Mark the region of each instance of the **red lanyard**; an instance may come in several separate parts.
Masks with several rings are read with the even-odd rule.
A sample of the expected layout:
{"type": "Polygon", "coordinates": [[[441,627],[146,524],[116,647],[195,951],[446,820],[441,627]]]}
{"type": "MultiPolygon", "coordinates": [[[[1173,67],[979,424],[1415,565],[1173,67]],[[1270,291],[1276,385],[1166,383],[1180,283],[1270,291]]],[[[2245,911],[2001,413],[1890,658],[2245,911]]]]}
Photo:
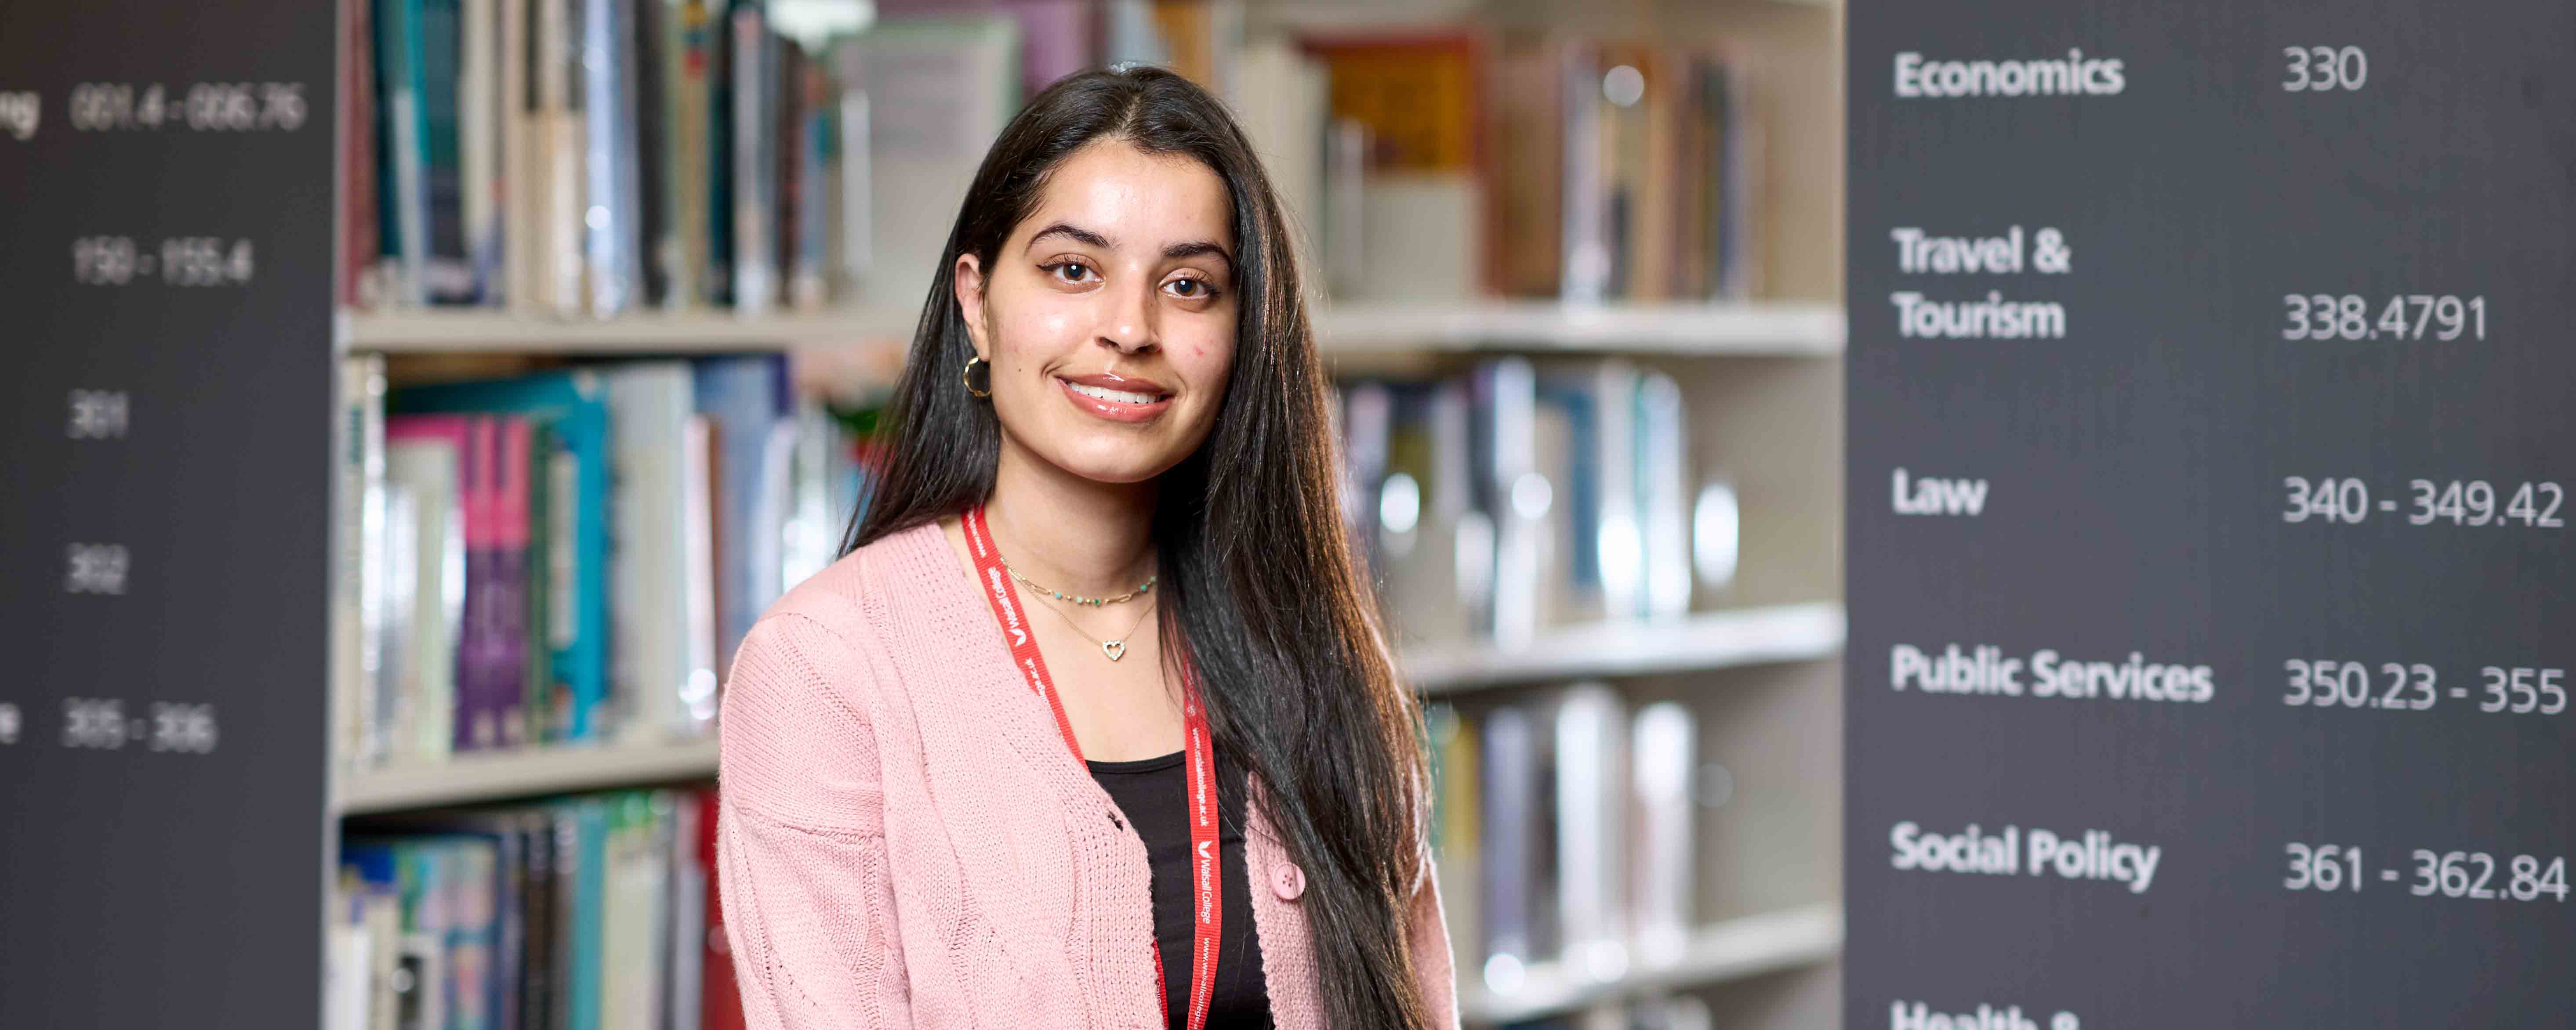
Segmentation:
{"type": "MultiPolygon", "coordinates": [[[[1209,1010],[1217,963],[1221,922],[1221,885],[1212,743],[1191,671],[1183,668],[1186,792],[1191,824],[1192,886],[1194,931],[1188,1029],[1203,1030],[1209,1010]]],[[[1023,618],[1024,610],[1008,572],[1002,567],[980,504],[966,511],[961,521],[987,599],[1008,642],[1014,661],[1032,689],[1051,709],[1064,742],[1078,763],[1084,758],[1036,643],[1023,618]]],[[[1169,1013],[1158,941],[1152,955],[1157,977],[1157,999],[1168,1025],[1169,1013]]]]}

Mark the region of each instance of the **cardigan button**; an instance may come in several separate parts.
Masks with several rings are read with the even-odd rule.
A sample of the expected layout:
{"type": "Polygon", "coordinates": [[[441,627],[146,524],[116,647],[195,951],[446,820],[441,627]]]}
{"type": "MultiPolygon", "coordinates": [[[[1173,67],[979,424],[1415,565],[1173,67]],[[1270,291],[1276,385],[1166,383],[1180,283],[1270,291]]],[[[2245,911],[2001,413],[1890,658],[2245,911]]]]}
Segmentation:
{"type": "Polygon", "coordinates": [[[1294,900],[1301,896],[1305,886],[1305,879],[1301,869],[1296,864],[1284,862],[1275,868],[1273,878],[1273,889],[1277,897],[1284,901],[1294,900]]]}

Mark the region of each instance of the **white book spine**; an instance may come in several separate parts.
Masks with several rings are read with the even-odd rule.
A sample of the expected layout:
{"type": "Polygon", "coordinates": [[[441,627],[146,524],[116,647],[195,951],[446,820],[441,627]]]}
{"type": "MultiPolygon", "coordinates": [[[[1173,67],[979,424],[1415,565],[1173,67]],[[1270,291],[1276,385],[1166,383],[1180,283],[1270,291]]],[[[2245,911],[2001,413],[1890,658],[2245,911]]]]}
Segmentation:
{"type": "Polygon", "coordinates": [[[1627,786],[1624,739],[1628,720],[1618,695],[1604,684],[1588,683],[1569,688],[1556,710],[1555,737],[1558,921],[1563,959],[1580,979],[1613,980],[1627,971],[1625,820],[1627,786]]]}
{"type": "Polygon", "coordinates": [[[490,290],[499,256],[499,215],[500,49],[501,26],[497,0],[462,0],[457,89],[461,207],[466,254],[479,292],[490,290]]]}
{"type": "Polygon", "coordinates": [[[731,66],[733,77],[733,263],[735,306],[741,315],[767,314],[776,290],[775,247],[775,200],[777,166],[769,147],[775,144],[774,77],[766,18],[758,8],[744,7],[732,13],[733,47],[731,66]]]}
{"type": "MultiPolygon", "coordinates": [[[[608,374],[616,485],[611,511],[615,538],[611,596],[613,687],[623,736],[655,740],[687,725],[676,713],[697,669],[693,631],[692,563],[695,559],[688,525],[688,453],[693,392],[689,367],[682,361],[629,362],[608,374]]],[[[707,692],[712,693],[712,668],[708,668],[707,692]]]]}
{"type": "Polygon", "coordinates": [[[1636,484],[1646,574],[1641,615],[1665,620],[1685,615],[1691,610],[1694,571],[1687,443],[1688,430],[1680,388],[1670,376],[1653,372],[1638,381],[1636,406],[1639,462],[1636,484]]]}
{"type": "Polygon", "coordinates": [[[684,584],[681,594],[686,614],[684,677],[668,714],[670,731],[681,736],[699,736],[711,726],[716,710],[720,643],[716,597],[718,577],[714,520],[716,426],[707,416],[691,415],[684,426],[681,453],[683,485],[680,519],[684,538],[684,584]]]}
{"type": "Polygon", "coordinates": [[[1685,949],[1693,919],[1693,774],[1696,763],[1696,720],[1687,706],[1677,701],[1661,701],[1642,707],[1634,717],[1631,733],[1631,813],[1634,827],[1630,905],[1632,937],[1638,961],[1653,966],[1678,959],[1685,949]]]}

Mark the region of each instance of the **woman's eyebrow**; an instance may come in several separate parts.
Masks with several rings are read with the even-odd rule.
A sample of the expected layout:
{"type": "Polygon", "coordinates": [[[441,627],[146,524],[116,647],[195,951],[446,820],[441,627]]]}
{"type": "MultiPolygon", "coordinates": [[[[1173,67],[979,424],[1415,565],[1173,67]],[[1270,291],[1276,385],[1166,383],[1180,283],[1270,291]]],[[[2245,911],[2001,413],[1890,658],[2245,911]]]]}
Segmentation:
{"type": "Polygon", "coordinates": [[[1060,221],[1048,226],[1033,235],[1028,246],[1032,249],[1041,241],[1051,237],[1063,237],[1093,247],[1105,250],[1115,250],[1115,246],[1108,238],[1096,232],[1060,221]]]}
{"type": "Polygon", "coordinates": [[[1225,262],[1230,272],[1234,263],[1230,254],[1222,245],[1213,241],[1203,240],[1171,244],[1164,249],[1163,254],[1168,259],[1179,259],[1208,254],[1213,254],[1225,262]]]}

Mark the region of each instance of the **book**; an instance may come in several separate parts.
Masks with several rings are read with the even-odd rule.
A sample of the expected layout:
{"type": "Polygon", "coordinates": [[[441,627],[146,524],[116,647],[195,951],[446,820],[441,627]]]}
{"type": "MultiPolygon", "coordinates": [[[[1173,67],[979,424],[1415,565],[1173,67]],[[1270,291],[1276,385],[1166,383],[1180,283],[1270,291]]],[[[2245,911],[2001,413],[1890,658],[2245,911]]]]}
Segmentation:
{"type": "Polygon", "coordinates": [[[620,313],[636,300],[642,265],[636,250],[638,209],[637,156],[633,122],[632,25],[636,10],[634,0],[579,0],[581,11],[579,81],[582,109],[582,257],[587,278],[588,313],[602,317],[620,313]]]}
{"type": "Polygon", "coordinates": [[[1489,226],[1488,149],[1484,137],[1486,43],[1478,32],[1409,28],[1400,31],[1312,33],[1299,40],[1304,51],[1324,66],[1330,118],[1364,128],[1368,140],[1356,193],[1360,221],[1357,276],[1346,267],[1335,288],[1341,299],[1463,298],[1481,293],[1494,258],[1482,235],[1489,226]]]}
{"type": "Polygon", "coordinates": [[[1572,41],[1546,34],[1509,33],[1498,40],[1492,81],[1495,185],[1494,239],[1511,241],[1511,246],[1498,248],[1491,261],[1491,291],[1504,296],[1558,297],[1566,265],[1563,242],[1574,225],[1565,203],[1565,180],[1574,167],[1566,146],[1569,64],[1579,57],[1572,41]]]}
{"type": "Polygon", "coordinates": [[[1426,746],[1433,772],[1432,846],[1443,899],[1444,917],[1451,944],[1454,969],[1478,969],[1483,938],[1481,872],[1479,722],[1449,703],[1432,703],[1425,708],[1426,746]]]}
{"type": "Polygon", "coordinates": [[[589,138],[586,81],[582,69],[586,47],[581,15],[588,0],[529,0],[537,6],[531,125],[532,233],[527,241],[535,276],[534,309],[560,316],[575,315],[588,308],[585,142],[589,138]]]}
{"type": "Polygon", "coordinates": [[[1519,987],[1528,965],[1540,959],[1546,943],[1542,936],[1542,871],[1540,867],[1543,828],[1538,819],[1540,807],[1541,754],[1530,714],[1517,705],[1493,709],[1482,722],[1479,812],[1483,928],[1481,980],[1488,990],[1509,995],[1519,987]]]}
{"type": "Polygon", "coordinates": [[[1340,494],[1344,502],[1343,518],[1355,548],[1365,559],[1372,579],[1383,572],[1385,560],[1381,526],[1383,504],[1379,503],[1389,471],[1389,451],[1395,404],[1391,388],[1383,382],[1365,380],[1346,384],[1341,390],[1340,419],[1344,480],[1340,494]]]}
{"type": "Polygon", "coordinates": [[[1554,833],[1557,945],[1561,957],[1580,979],[1613,980],[1628,970],[1628,832],[1625,818],[1630,791],[1626,764],[1628,716],[1617,693],[1605,684],[1590,682],[1567,687],[1553,704],[1554,833]]]}
{"type": "Polygon", "coordinates": [[[542,579],[550,590],[542,605],[545,618],[536,628],[520,635],[541,640],[548,661],[546,682],[528,691],[549,701],[531,713],[531,740],[586,740],[602,734],[610,696],[610,508],[616,439],[610,425],[609,372],[579,367],[510,378],[407,387],[388,394],[389,409],[399,413],[497,412],[523,415],[544,426],[558,447],[546,455],[544,468],[531,468],[529,476],[546,481],[549,519],[541,526],[545,563],[542,579]]]}
{"type": "Polygon", "coordinates": [[[380,259],[377,127],[386,104],[379,92],[375,41],[377,0],[339,0],[345,32],[340,44],[347,59],[342,62],[341,102],[336,111],[340,136],[340,265],[336,296],[342,305],[373,306],[379,302],[375,272],[380,259]]]}
{"type": "Polygon", "coordinates": [[[449,414],[388,417],[386,462],[388,491],[399,491],[399,501],[389,503],[388,547],[396,565],[387,585],[408,616],[408,631],[391,662],[399,662],[390,690],[380,694],[376,717],[388,730],[387,761],[431,761],[444,759],[452,748],[458,672],[458,637],[463,628],[466,587],[466,418],[449,414]]]}
{"type": "Polygon", "coordinates": [[[1233,109],[1282,206],[1300,269],[1307,270],[1306,285],[1311,293],[1324,285],[1319,246],[1325,213],[1323,208],[1324,146],[1329,119],[1326,72],[1323,65],[1286,38],[1268,37],[1249,42],[1229,59],[1227,105],[1233,109]]]}
{"type": "MultiPolygon", "coordinates": [[[[622,362],[599,370],[610,409],[612,476],[615,484],[608,583],[612,677],[624,735],[652,739],[672,734],[696,735],[708,728],[701,711],[711,715],[715,677],[712,638],[697,635],[702,626],[692,613],[700,607],[713,611],[711,576],[692,558],[690,474],[684,450],[695,408],[692,373],[685,360],[622,362]]],[[[694,496],[700,512],[709,501],[703,490],[694,496]]]]}
{"type": "MultiPolygon", "coordinates": [[[[1695,560],[1696,517],[1690,492],[1691,471],[1687,451],[1689,428],[1680,387],[1669,375],[1657,371],[1638,377],[1634,391],[1637,507],[1645,575],[1640,608],[1633,613],[1651,619],[1675,619],[1691,611],[1695,569],[1706,563],[1695,560]]],[[[1732,494],[1728,493],[1723,537],[1711,536],[1710,544],[1722,544],[1727,553],[1718,587],[1732,574],[1734,544],[1732,494]]]]}
{"type": "Polygon", "coordinates": [[[558,854],[569,854],[572,862],[563,870],[571,882],[568,932],[570,943],[567,987],[569,994],[566,1026],[579,1030],[604,1030],[607,999],[605,979],[606,961],[612,936],[606,931],[610,900],[608,850],[613,801],[609,797],[593,795],[565,801],[570,846],[558,854]]]}
{"type": "Polygon", "coordinates": [[[623,38],[628,51],[621,72],[630,90],[623,114],[629,121],[635,167],[631,178],[635,219],[630,241],[633,247],[635,276],[632,302],[639,306],[668,307],[672,284],[663,256],[673,242],[667,219],[672,210],[667,197],[676,174],[667,137],[674,131],[670,54],[677,42],[669,13],[675,6],[665,0],[631,0],[623,38]]]}
{"type": "Polygon", "coordinates": [[[1637,709],[1630,728],[1630,791],[1627,804],[1631,844],[1626,907],[1636,958],[1643,965],[1659,965],[1678,960],[1686,949],[1693,922],[1695,801],[1693,788],[1697,759],[1697,722],[1686,703],[1667,699],[1637,709]]]}
{"type": "Polygon", "coordinates": [[[775,149],[776,93],[774,65],[778,57],[764,5],[753,0],[737,0],[728,13],[730,24],[728,63],[730,100],[731,302],[744,315],[762,315],[774,305],[777,282],[776,251],[777,182],[775,149]]]}
{"type": "Polygon", "coordinates": [[[458,752],[495,749],[502,744],[502,722],[514,702],[506,695],[510,687],[504,624],[508,602],[500,534],[501,434],[499,421],[489,415],[465,415],[466,434],[461,464],[462,526],[466,554],[462,627],[458,639],[457,678],[451,748],[458,752]]]}
{"type": "Polygon", "coordinates": [[[699,849],[702,813],[700,792],[686,789],[657,792],[656,811],[665,815],[664,857],[672,871],[665,905],[670,917],[663,960],[668,987],[667,1026],[672,1030],[699,1030],[704,1026],[708,971],[704,951],[708,921],[706,907],[713,872],[702,862],[699,849]]]}
{"type": "Polygon", "coordinates": [[[352,355],[339,360],[339,417],[334,424],[334,441],[338,462],[334,486],[333,657],[334,759],[365,764],[379,762],[387,744],[373,715],[373,696],[383,675],[386,612],[383,602],[386,575],[384,508],[385,497],[384,360],[380,355],[352,355]]]}
{"type": "Polygon", "coordinates": [[[1510,647],[1530,640],[1542,624],[1547,608],[1542,597],[1551,556],[1548,518],[1555,488],[1541,467],[1542,412],[1537,408],[1535,370],[1527,358],[1509,357],[1480,362],[1469,375],[1473,420],[1469,437],[1475,465],[1472,475],[1479,508],[1493,520],[1492,576],[1481,592],[1469,598],[1476,628],[1487,638],[1510,647]]]}
{"type": "Polygon", "coordinates": [[[543,173],[533,165],[534,147],[530,120],[535,71],[530,62],[536,51],[534,0],[497,0],[497,48],[492,61],[497,88],[489,103],[494,156],[491,170],[495,208],[488,215],[490,252],[484,255],[485,303],[523,305],[528,299],[533,266],[526,212],[534,208],[534,187],[543,173]]]}
{"type": "Polygon", "coordinates": [[[429,196],[425,109],[423,0],[376,0],[372,21],[376,35],[374,62],[378,103],[375,137],[379,215],[379,245],[390,262],[388,304],[415,305],[427,303],[427,267],[429,260],[429,196]]]}
{"type": "Polygon", "coordinates": [[[1636,391],[1636,367],[1620,359],[1580,359],[1549,363],[1540,373],[1537,395],[1541,406],[1556,413],[1567,431],[1568,460],[1561,462],[1561,514],[1551,521],[1562,528],[1563,574],[1552,578],[1555,604],[1549,621],[1563,623],[1627,617],[1639,613],[1647,574],[1639,515],[1636,391]]]}
{"type": "Polygon", "coordinates": [[[463,165],[465,103],[463,65],[467,42],[465,0],[406,0],[417,7],[410,25],[418,34],[412,42],[416,62],[411,67],[420,96],[419,135],[413,142],[419,147],[421,202],[425,219],[425,259],[420,269],[425,300],[434,303],[473,303],[479,301],[468,244],[465,201],[467,169],[463,165]]]}
{"type": "Polygon", "coordinates": [[[1384,605],[1393,631],[1401,641],[1416,644],[1460,640],[1478,635],[1477,619],[1492,586],[1493,523],[1482,509],[1471,457],[1471,400],[1466,382],[1454,377],[1406,389],[1397,395],[1388,443],[1387,471],[1373,502],[1379,513],[1379,544],[1385,556],[1384,605]]]}
{"type": "MultiPolygon", "coordinates": [[[[917,305],[927,296],[946,239],[983,155],[1020,106],[1019,25],[1003,15],[882,22],[839,45],[833,57],[843,88],[861,90],[866,96],[867,195],[847,200],[870,208],[853,232],[864,230],[868,274],[857,290],[870,304],[917,305]]],[[[844,245],[862,246],[856,237],[844,245]]]]}
{"type": "Polygon", "coordinates": [[[533,744],[560,741],[570,708],[570,692],[556,683],[553,629],[558,586],[567,593],[561,602],[568,606],[575,583],[557,581],[554,571],[558,547],[571,548],[571,516],[579,505],[570,457],[565,451],[552,420],[530,418],[524,459],[527,464],[525,535],[519,635],[524,693],[523,741],[533,744]],[[557,505],[562,507],[564,518],[557,520],[557,505]]]}
{"type": "Polygon", "coordinates": [[[780,546],[785,527],[785,461],[793,456],[775,452],[775,437],[790,414],[788,364],[783,354],[702,357],[690,361],[695,411],[713,422],[721,479],[712,484],[717,507],[713,538],[717,605],[715,666],[730,668],[733,648],[760,615],[782,592],[780,546]]]}
{"type": "Polygon", "coordinates": [[[663,62],[664,160],[669,179],[661,194],[664,213],[654,251],[666,283],[663,299],[665,306],[680,307],[709,302],[710,250],[712,113],[712,49],[716,43],[709,0],[656,0],[655,6],[665,24],[663,62]]]}
{"type": "Polygon", "coordinates": [[[718,427],[710,416],[692,414],[682,425],[678,458],[682,501],[678,514],[682,537],[682,600],[685,619],[683,678],[674,696],[667,699],[667,731],[684,736],[708,733],[715,715],[723,667],[717,657],[728,644],[722,635],[721,604],[723,577],[717,542],[723,455],[717,444],[718,427]]]}
{"type": "Polygon", "coordinates": [[[458,257],[466,277],[463,298],[476,302],[488,302],[494,295],[501,264],[502,140],[502,17],[499,0],[456,0],[459,9],[454,91],[456,105],[458,257]]]}

